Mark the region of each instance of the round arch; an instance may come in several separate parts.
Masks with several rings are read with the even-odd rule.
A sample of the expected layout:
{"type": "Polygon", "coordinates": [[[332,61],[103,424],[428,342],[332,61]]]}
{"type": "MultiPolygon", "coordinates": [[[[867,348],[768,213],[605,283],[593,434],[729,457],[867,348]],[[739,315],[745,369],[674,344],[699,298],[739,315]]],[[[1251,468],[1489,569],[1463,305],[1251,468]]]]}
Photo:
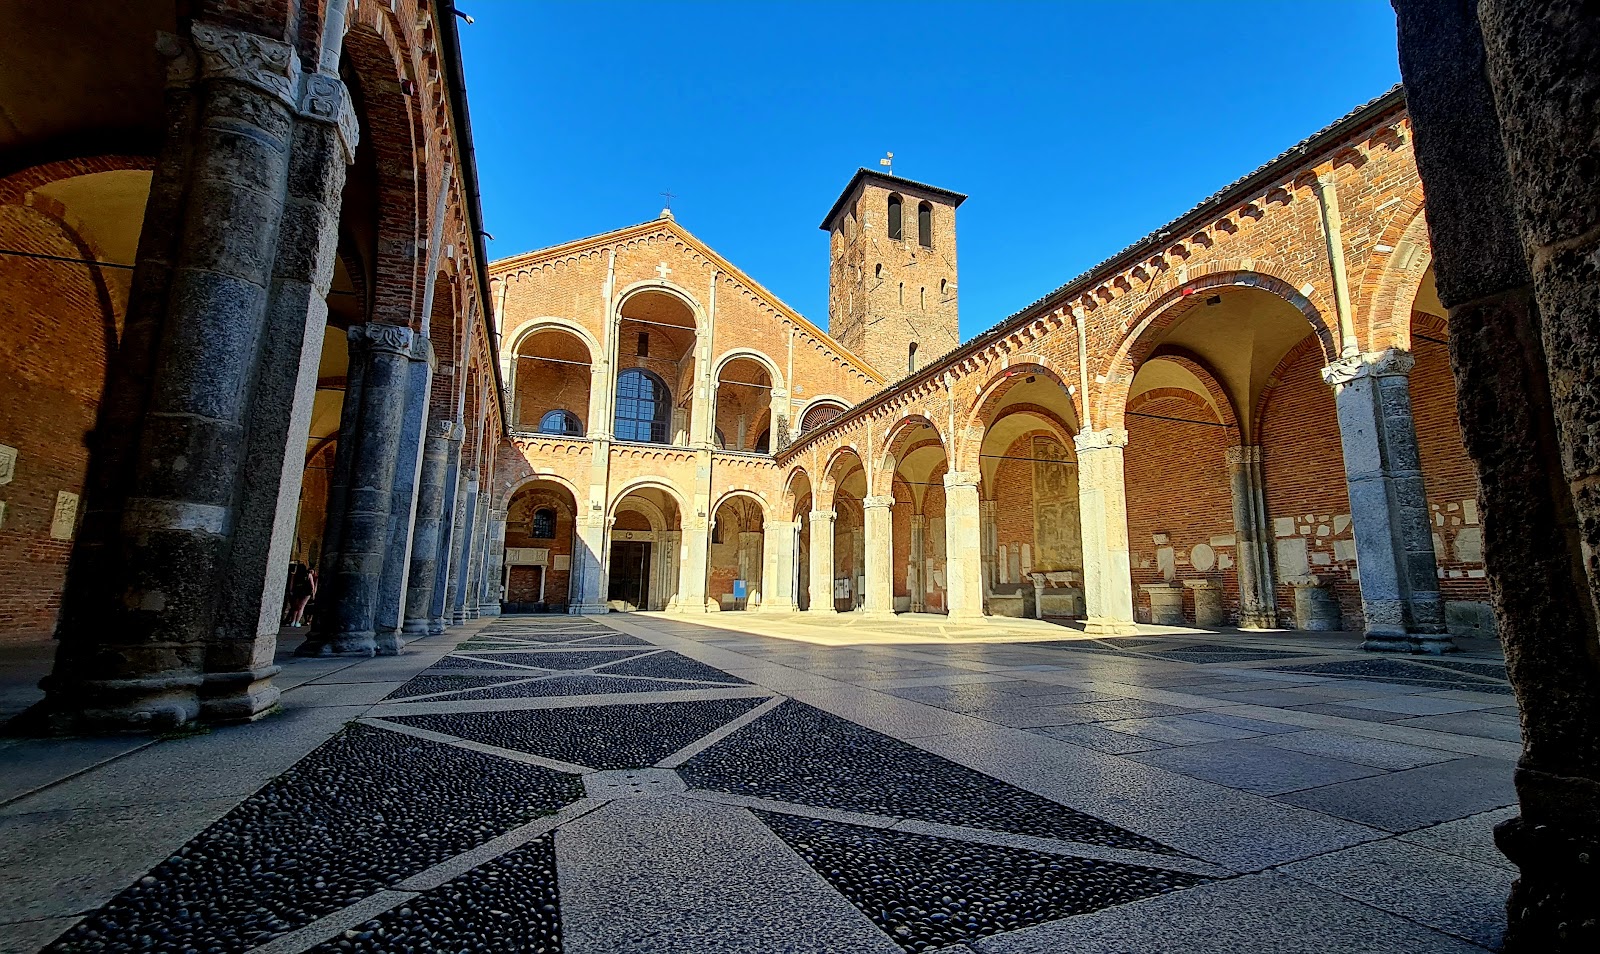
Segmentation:
{"type": "Polygon", "coordinates": [[[768,518],[770,507],[764,496],[755,491],[743,488],[737,488],[726,491],[716,499],[708,512],[714,516],[717,511],[724,503],[737,498],[745,498],[754,502],[760,508],[764,522],[768,518]]]}
{"type": "MultiPolygon", "coordinates": [[[[1221,385],[1212,369],[1204,362],[1189,354],[1178,352],[1157,352],[1146,359],[1141,366],[1158,361],[1174,364],[1193,376],[1205,390],[1205,394],[1196,396],[1203,397],[1227,429],[1232,445],[1242,444],[1240,421],[1232,399],[1221,385]]],[[[1143,394],[1130,397],[1128,405],[1130,409],[1143,394]]]]}
{"type": "MultiPolygon", "coordinates": [[[[849,410],[853,403],[841,396],[832,393],[815,396],[802,407],[795,418],[796,423],[804,432],[804,423],[807,417],[813,410],[822,405],[837,405],[841,415],[849,410]]],[[[819,429],[832,421],[817,426],[819,429]]]]}
{"type": "Polygon", "coordinates": [[[545,481],[558,485],[572,495],[575,505],[580,498],[576,485],[569,479],[558,474],[537,472],[519,478],[506,484],[502,499],[509,500],[526,487],[536,482],[545,481]]]}
{"type": "Polygon", "coordinates": [[[507,345],[502,352],[502,362],[511,362],[512,374],[515,373],[515,355],[526,340],[542,332],[557,331],[568,333],[579,339],[588,352],[592,363],[601,352],[600,344],[589,331],[580,324],[572,320],[553,316],[539,317],[518,327],[510,335],[507,345]]]}
{"type": "Polygon", "coordinates": [[[690,309],[695,321],[695,330],[698,335],[705,324],[705,312],[698,300],[686,289],[672,282],[662,279],[649,279],[632,283],[621,290],[617,295],[611,311],[611,319],[614,323],[621,317],[623,309],[630,300],[641,295],[651,293],[664,293],[677,298],[690,309]]]}
{"type": "Polygon", "coordinates": [[[769,375],[774,390],[785,390],[784,380],[775,362],[763,352],[750,348],[735,348],[726,352],[714,362],[712,373],[712,382],[718,381],[726,365],[731,362],[742,358],[752,360],[762,365],[769,375]]]}
{"type": "MultiPolygon", "coordinates": [[[[1073,417],[1071,422],[1062,422],[1069,435],[1075,432],[1083,418],[1080,396],[1074,393],[1076,388],[1069,384],[1065,370],[1056,362],[1042,355],[1021,355],[990,375],[979,388],[963,427],[963,433],[970,433],[977,429],[986,430],[1006,414],[998,414],[1001,405],[1014,387],[1026,383],[1028,376],[1043,375],[1055,383],[1064,397],[1073,417]]],[[[976,473],[981,462],[983,439],[965,441],[952,457],[952,470],[976,473]]],[[[1052,420],[1059,416],[1045,408],[1052,420]]]]}
{"type": "Polygon", "coordinates": [[[1168,291],[1145,308],[1124,337],[1106,368],[1106,384],[1097,400],[1095,418],[1105,428],[1121,428],[1134,372],[1154,349],[1156,339],[1205,299],[1201,292],[1214,289],[1252,288],[1267,292],[1281,299],[1305,318],[1326,358],[1339,354],[1335,337],[1320,311],[1312,301],[1279,277],[1258,271],[1223,271],[1202,276],[1168,291]]]}
{"type": "Polygon", "coordinates": [[[1379,351],[1391,347],[1406,350],[1411,349],[1411,315],[1415,301],[1432,264],[1431,242],[1424,213],[1419,207],[1397,235],[1391,236],[1386,232],[1383,243],[1393,248],[1379,276],[1366,313],[1362,339],[1370,351],[1379,351]]]}
{"type": "Polygon", "coordinates": [[[908,432],[924,426],[932,430],[939,445],[944,451],[947,463],[952,459],[950,445],[945,435],[929,417],[920,413],[909,413],[903,415],[892,424],[885,433],[882,453],[877,460],[871,492],[880,495],[891,494],[893,481],[900,458],[904,456],[897,445],[908,432]]]}
{"type": "Polygon", "coordinates": [[[659,490],[672,499],[679,509],[680,515],[685,515],[689,512],[683,496],[669,483],[654,477],[638,477],[621,485],[608,503],[605,516],[610,520],[616,516],[618,506],[628,495],[640,490],[649,489],[659,490]]]}

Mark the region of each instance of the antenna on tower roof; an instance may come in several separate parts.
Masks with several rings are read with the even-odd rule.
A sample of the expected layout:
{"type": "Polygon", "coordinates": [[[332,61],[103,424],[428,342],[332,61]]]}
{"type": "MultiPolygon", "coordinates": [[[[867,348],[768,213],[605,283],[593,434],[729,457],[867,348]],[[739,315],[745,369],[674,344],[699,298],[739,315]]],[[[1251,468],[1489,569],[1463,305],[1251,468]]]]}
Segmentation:
{"type": "Polygon", "coordinates": [[[887,174],[893,176],[893,161],[894,155],[892,151],[886,153],[886,157],[879,160],[879,165],[887,168],[887,174]]]}

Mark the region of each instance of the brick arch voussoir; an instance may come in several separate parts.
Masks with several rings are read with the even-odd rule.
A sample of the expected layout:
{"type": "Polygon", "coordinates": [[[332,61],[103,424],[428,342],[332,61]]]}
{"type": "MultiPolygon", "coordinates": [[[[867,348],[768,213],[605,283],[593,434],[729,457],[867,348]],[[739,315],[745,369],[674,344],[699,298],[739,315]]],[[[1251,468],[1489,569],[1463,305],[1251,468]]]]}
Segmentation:
{"type": "Polygon", "coordinates": [[[1326,361],[1328,353],[1325,347],[1316,338],[1308,336],[1289,349],[1274,368],[1264,385],[1255,406],[1253,419],[1256,423],[1256,434],[1254,439],[1259,443],[1263,436],[1263,429],[1266,422],[1266,414],[1276,390],[1282,381],[1285,369],[1291,367],[1314,348],[1326,361]]]}
{"type": "MultiPolygon", "coordinates": [[[[1082,395],[1073,394],[1075,375],[1069,376],[1068,370],[1052,358],[1037,352],[1030,352],[1009,357],[1005,367],[993,371],[978,388],[963,426],[963,432],[987,427],[993,414],[1009,390],[1028,375],[1042,373],[1052,378],[1062,390],[1072,408],[1076,421],[1081,422],[1083,418],[1082,395]]],[[[975,446],[962,449],[960,471],[969,471],[977,453],[975,446]]]]}
{"type": "Polygon", "coordinates": [[[65,158],[26,167],[4,176],[0,176],[0,204],[24,204],[28,193],[57,181],[104,172],[117,171],[154,171],[156,161],[154,156],[109,154],[85,157],[65,158]]]}
{"type": "Polygon", "coordinates": [[[939,443],[946,449],[947,458],[950,453],[950,441],[926,409],[919,408],[901,413],[884,432],[880,444],[881,450],[876,456],[873,480],[868,492],[877,495],[884,495],[890,493],[895,462],[910,451],[905,446],[908,436],[916,427],[925,425],[932,429],[939,443]]]}
{"type": "Polygon", "coordinates": [[[361,131],[374,149],[377,185],[375,284],[368,319],[415,327],[420,320],[416,307],[427,261],[419,253],[419,241],[426,228],[426,171],[417,161],[421,120],[417,106],[400,88],[404,77],[403,54],[377,5],[363,5],[363,11],[346,36],[344,51],[361,84],[365,113],[361,118],[361,131]]]}
{"type": "Polygon", "coordinates": [[[1140,365],[1152,355],[1161,336],[1203,300],[1203,291],[1224,288],[1256,288],[1274,294],[1302,314],[1313,333],[1312,339],[1329,359],[1338,353],[1335,335],[1316,300],[1303,294],[1282,276],[1261,270],[1268,264],[1256,259],[1251,270],[1225,270],[1180,282],[1170,282],[1167,290],[1152,299],[1129,329],[1104,371],[1106,382],[1096,402],[1096,418],[1104,428],[1124,428],[1123,416],[1134,375],[1140,365]]]}
{"type": "Polygon", "coordinates": [[[1374,262],[1363,277],[1363,288],[1369,300],[1358,318],[1357,336],[1372,352],[1391,347],[1409,349],[1412,307],[1432,259],[1431,243],[1419,187],[1397,211],[1377,243],[1392,249],[1379,268],[1374,262]]]}
{"type": "MultiPolygon", "coordinates": [[[[1231,398],[1223,388],[1210,366],[1195,356],[1175,351],[1163,351],[1146,360],[1170,361],[1182,367],[1196,377],[1206,390],[1216,414],[1221,417],[1219,422],[1227,426],[1232,445],[1241,444],[1241,429],[1237,411],[1231,398]]],[[[1143,395],[1129,401],[1129,410],[1143,395]]],[[[1174,389],[1154,389],[1151,393],[1174,389]]]]}

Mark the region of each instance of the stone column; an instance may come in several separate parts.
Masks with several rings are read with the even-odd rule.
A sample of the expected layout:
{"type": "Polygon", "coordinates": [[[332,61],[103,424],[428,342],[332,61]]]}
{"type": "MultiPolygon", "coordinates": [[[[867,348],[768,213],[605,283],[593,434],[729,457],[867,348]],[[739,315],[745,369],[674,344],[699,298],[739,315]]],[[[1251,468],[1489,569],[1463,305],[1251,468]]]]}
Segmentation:
{"type": "Polygon", "coordinates": [[[482,590],[480,605],[480,616],[494,617],[501,615],[502,585],[504,569],[505,539],[507,511],[496,509],[489,512],[485,542],[485,554],[482,590]]]}
{"type": "Polygon", "coordinates": [[[469,576],[473,537],[472,529],[475,521],[478,492],[477,471],[467,472],[460,490],[454,535],[450,582],[450,619],[452,624],[460,624],[469,620],[466,610],[466,594],[469,576]]]}
{"type": "Polygon", "coordinates": [[[910,570],[908,584],[910,595],[909,612],[918,613],[926,612],[927,579],[925,575],[926,559],[926,518],[924,514],[914,513],[910,521],[910,542],[909,556],[910,570]]]}
{"type": "Polygon", "coordinates": [[[836,516],[834,510],[811,510],[810,515],[810,588],[808,613],[835,613],[833,589],[834,581],[834,527],[836,516]]]}
{"type": "Polygon", "coordinates": [[[428,603],[428,632],[432,635],[442,634],[451,617],[452,580],[456,570],[457,532],[460,525],[460,503],[464,499],[460,470],[460,453],[465,434],[465,425],[458,422],[449,428],[445,446],[445,470],[432,593],[428,603]]]}
{"type": "Polygon", "coordinates": [[[686,613],[706,613],[706,582],[708,571],[709,545],[709,529],[706,517],[695,517],[682,531],[682,561],[679,568],[676,611],[686,613]]]}
{"type": "Polygon", "coordinates": [[[995,568],[998,546],[996,515],[997,504],[995,500],[982,500],[980,506],[980,527],[982,543],[983,587],[985,598],[992,594],[996,577],[995,568]]]}
{"type": "Polygon", "coordinates": [[[1110,635],[1134,633],[1133,610],[1124,471],[1124,452],[1128,433],[1123,429],[1084,430],[1073,437],[1079,460],[1079,500],[1083,545],[1086,633],[1110,635]]]}
{"type": "Polygon", "coordinates": [[[761,612],[794,612],[797,608],[793,587],[794,583],[795,539],[797,522],[767,520],[763,527],[764,571],[761,612]]]}
{"type": "Polygon", "coordinates": [[[1596,636],[1597,528],[1595,433],[1600,433],[1594,302],[1600,294],[1595,268],[1600,187],[1591,93],[1597,87],[1597,27],[1593,9],[1569,0],[1489,0],[1475,5],[1398,1],[1399,50],[1418,167],[1428,194],[1427,214],[1438,293],[1450,316],[1450,346],[1464,443],[1477,468],[1486,562],[1500,638],[1521,715],[1524,748],[1515,773],[1520,815],[1496,826],[1496,843],[1520,870],[1509,899],[1504,949],[1512,954],[1586,952],[1600,946],[1592,883],[1600,845],[1600,662],[1596,636]]]}
{"type": "Polygon", "coordinates": [[[892,516],[893,496],[873,495],[863,499],[864,525],[865,590],[863,606],[867,613],[879,615],[892,615],[894,610],[892,516]]]}
{"type": "Polygon", "coordinates": [[[404,411],[399,436],[389,516],[389,544],[383,560],[375,619],[378,644],[382,651],[395,652],[404,644],[403,627],[405,622],[414,531],[423,454],[424,424],[428,415],[433,360],[431,342],[419,335],[414,339],[406,389],[404,411]]]}
{"type": "Polygon", "coordinates": [[[953,619],[964,618],[969,619],[982,618],[984,614],[981,572],[981,546],[979,532],[979,475],[975,473],[951,472],[945,474],[943,479],[945,491],[946,578],[949,616],[953,619]]]}
{"type": "Polygon", "coordinates": [[[171,59],[164,142],[141,237],[125,336],[110,369],[90,467],[85,522],[75,551],[58,634],[59,650],[41,714],[65,727],[164,728],[202,717],[218,721],[255,718],[275,703],[273,654],[298,492],[344,176],[358,134],[348,95],[335,74],[303,73],[293,47],[273,39],[205,22],[191,27],[192,43],[164,36],[162,49],[171,59]]]}
{"type": "Polygon", "coordinates": [[[1410,401],[1408,377],[1415,360],[1407,352],[1393,349],[1340,359],[1323,370],[1323,378],[1334,387],[1359,570],[1366,636],[1364,650],[1444,653],[1455,648],[1445,628],[1430,524],[1410,401]]]}
{"type": "Polygon", "coordinates": [[[326,540],[313,631],[297,651],[301,655],[369,655],[398,652],[399,646],[393,638],[381,645],[375,636],[378,595],[385,557],[392,547],[390,520],[401,434],[403,429],[414,336],[410,329],[394,325],[370,322],[350,327],[348,334],[350,360],[336,468],[341,472],[343,492],[336,501],[330,494],[326,540]]]}
{"type": "Polygon", "coordinates": [[[430,634],[430,620],[439,562],[441,533],[444,523],[445,484],[449,458],[449,437],[456,425],[450,421],[434,421],[428,426],[418,471],[414,527],[412,534],[403,633],[414,639],[430,634]]]}
{"type": "Polygon", "coordinates": [[[474,620],[480,617],[483,575],[485,559],[488,519],[491,502],[491,496],[487,487],[478,488],[473,508],[473,516],[469,524],[469,554],[465,565],[466,574],[462,610],[466,620],[474,620]]]}
{"type": "Polygon", "coordinates": [[[1239,627],[1245,629],[1270,629],[1277,627],[1275,579],[1272,566],[1271,535],[1268,530],[1262,475],[1263,452],[1259,444],[1228,447],[1226,453],[1235,531],[1235,547],[1240,596],[1239,627]]]}
{"type": "Polygon", "coordinates": [[[576,544],[572,558],[573,594],[569,610],[573,615],[602,615],[607,613],[604,570],[607,542],[606,521],[596,510],[592,515],[579,515],[576,544]]]}

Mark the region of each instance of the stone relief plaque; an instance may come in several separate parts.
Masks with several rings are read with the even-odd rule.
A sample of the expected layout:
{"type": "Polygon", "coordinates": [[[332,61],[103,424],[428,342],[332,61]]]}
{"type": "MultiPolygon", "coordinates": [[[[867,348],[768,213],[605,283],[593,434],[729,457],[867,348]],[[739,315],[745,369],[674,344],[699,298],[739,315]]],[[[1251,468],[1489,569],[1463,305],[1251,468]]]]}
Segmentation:
{"type": "Polygon", "coordinates": [[[71,540],[74,535],[79,495],[65,491],[59,491],[57,497],[51,524],[51,538],[58,540],[71,540]]]}
{"type": "Polygon", "coordinates": [[[0,486],[10,483],[14,479],[18,452],[16,448],[5,445],[0,445],[0,486]]]}

